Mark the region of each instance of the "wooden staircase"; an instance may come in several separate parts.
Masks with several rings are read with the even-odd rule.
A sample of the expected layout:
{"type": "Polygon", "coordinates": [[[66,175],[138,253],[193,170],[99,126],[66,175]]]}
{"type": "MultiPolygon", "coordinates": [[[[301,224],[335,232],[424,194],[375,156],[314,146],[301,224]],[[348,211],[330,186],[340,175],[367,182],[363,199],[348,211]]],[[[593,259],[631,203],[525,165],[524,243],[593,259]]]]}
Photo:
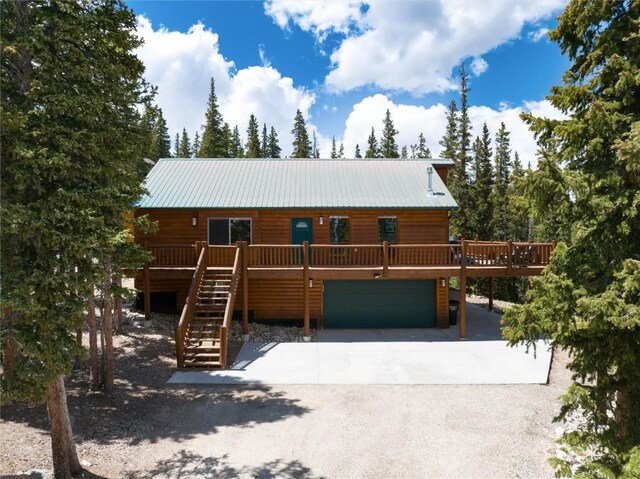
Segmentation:
{"type": "Polygon", "coordinates": [[[223,270],[208,270],[203,276],[198,288],[191,320],[188,325],[185,336],[184,359],[182,367],[197,368],[219,368],[223,367],[221,359],[221,330],[228,299],[232,276],[231,272],[223,270]]]}
{"type": "Polygon", "coordinates": [[[241,274],[241,249],[239,245],[235,247],[235,256],[232,267],[219,266],[219,261],[211,260],[216,266],[209,267],[209,249],[205,244],[201,249],[188,296],[178,325],[175,332],[177,364],[179,368],[192,368],[223,369],[227,367],[227,352],[228,334],[230,330],[236,295],[241,274]]]}

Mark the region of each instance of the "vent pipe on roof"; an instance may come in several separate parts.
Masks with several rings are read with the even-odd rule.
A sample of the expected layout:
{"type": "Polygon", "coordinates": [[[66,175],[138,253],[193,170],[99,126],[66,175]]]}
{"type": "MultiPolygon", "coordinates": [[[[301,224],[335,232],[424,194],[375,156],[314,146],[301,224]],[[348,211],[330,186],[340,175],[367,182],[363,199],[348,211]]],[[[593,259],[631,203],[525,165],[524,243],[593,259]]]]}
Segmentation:
{"type": "Polygon", "coordinates": [[[433,169],[430,165],[427,169],[428,179],[428,185],[427,196],[435,196],[433,189],[433,179],[432,181],[433,173],[433,169]]]}

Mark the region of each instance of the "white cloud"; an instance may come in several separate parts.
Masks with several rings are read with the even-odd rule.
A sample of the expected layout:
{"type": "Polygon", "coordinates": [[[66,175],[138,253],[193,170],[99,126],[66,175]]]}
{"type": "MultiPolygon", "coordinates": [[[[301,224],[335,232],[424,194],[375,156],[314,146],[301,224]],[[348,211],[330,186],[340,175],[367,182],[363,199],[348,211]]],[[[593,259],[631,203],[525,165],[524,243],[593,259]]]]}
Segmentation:
{"type": "Polygon", "coordinates": [[[472,61],[470,65],[473,75],[478,76],[479,76],[487,70],[489,66],[488,64],[483,58],[479,57],[475,57],[472,61]]]}
{"type": "Polygon", "coordinates": [[[362,17],[360,1],[330,1],[326,2],[313,0],[269,0],[264,3],[265,11],[279,27],[284,29],[288,28],[290,23],[295,23],[304,31],[312,33],[318,40],[323,41],[330,32],[347,34],[353,26],[359,23],[362,17]]]}
{"type": "Polygon", "coordinates": [[[534,42],[538,42],[543,39],[546,39],[550,29],[549,29],[545,27],[542,27],[534,31],[529,32],[528,37],[528,38],[534,42]]]}
{"type": "Polygon", "coordinates": [[[548,17],[561,8],[567,0],[488,0],[481,2],[470,2],[466,0],[401,1],[373,0],[346,3],[329,0],[303,1],[271,0],[265,3],[265,11],[284,29],[291,21],[304,30],[312,32],[321,41],[333,30],[347,35],[331,55],[332,69],[325,80],[328,87],[337,91],[351,90],[366,85],[373,85],[390,90],[403,90],[419,95],[434,91],[444,91],[457,88],[457,83],[451,79],[451,70],[464,59],[470,57],[479,57],[499,45],[517,37],[525,25],[548,17]],[[365,4],[369,9],[362,13],[365,4]]]}
{"type": "MultiPolygon", "coordinates": [[[[447,107],[441,103],[428,107],[397,104],[384,95],[377,94],[366,98],[355,105],[346,121],[343,135],[345,150],[348,156],[352,156],[355,148],[355,143],[359,144],[362,152],[366,151],[367,139],[373,126],[376,132],[376,139],[380,140],[382,129],[382,123],[386,110],[389,109],[395,128],[400,131],[396,139],[400,149],[406,144],[410,154],[410,145],[417,143],[418,136],[422,132],[433,155],[438,156],[441,150],[439,142],[445,132],[447,107]]],[[[487,123],[493,139],[501,123],[505,123],[506,127],[511,133],[511,149],[518,152],[525,167],[530,160],[533,167],[537,164],[536,156],[537,146],[532,133],[518,115],[523,112],[530,112],[537,116],[543,116],[555,119],[561,119],[565,116],[553,107],[547,100],[524,102],[522,106],[512,107],[505,106],[497,110],[486,106],[470,106],[469,114],[473,129],[473,138],[481,133],[483,123],[487,123]]]]}
{"type": "Polygon", "coordinates": [[[315,101],[314,95],[303,88],[294,86],[292,79],[283,76],[268,64],[262,44],[258,48],[263,65],[244,68],[234,73],[234,63],[225,59],[219,50],[218,35],[199,23],[193,26],[185,33],[160,28],[154,29],[150,21],[143,16],[139,16],[137,31],[146,43],[136,51],[146,68],[145,78],[158,87],[157,101],[163,112],[172,135],[185,128],[191,138],[200,129],[204,121],[211,76],[215,79],[220,110],[224,118],[231,126],[237,125],[244,139],[249,117],[253,113],[261,124],[266,123],[277,130],[284,156],[290,154],[292,137],[290,133],[296,109],[300,109],[305,118],[309,118],[309,110],[315,101]]]}
{"type": "Polygon", "coordinates": [[[270,60],[267,58],[264,44],[260,44],[259,43],[258,48],[259,57],[263,66],[267,67],[271,66],[270,60]]]}

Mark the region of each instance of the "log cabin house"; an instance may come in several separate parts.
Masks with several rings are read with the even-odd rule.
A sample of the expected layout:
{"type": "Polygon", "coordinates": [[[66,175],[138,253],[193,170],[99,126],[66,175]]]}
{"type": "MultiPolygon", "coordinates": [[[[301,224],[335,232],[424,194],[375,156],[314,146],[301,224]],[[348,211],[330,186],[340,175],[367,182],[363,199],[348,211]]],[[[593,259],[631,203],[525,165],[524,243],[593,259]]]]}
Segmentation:
{"type": "MultiPolygon", "coordinates": [[[[152,310],[183,310],[175,335],[178,367],[226,367],[227,336],[234,311],[242,317],[243,331],[248,334],[250,320],[302,320],[304,337],[309,337],[312,320],[320,328],[449,328],[449,277],[459,277],[462,292],[469,276],[517,276],[539,274],[548,261],[553,244],[474,242],[449,243],[449,217],[457,206],[446,186],[448,170],[453,165],[449,160],[183,159],[160,159],[146,178],[147,195],[140,200],[135,212],[159,223],[155,234],[137,234],[135,239],[153,253],[154,259],[135,278],[148,319],[152,310]]],[[[466,335],[465,300],[462,293],[458,326],[461,339],[466,335]]]]}

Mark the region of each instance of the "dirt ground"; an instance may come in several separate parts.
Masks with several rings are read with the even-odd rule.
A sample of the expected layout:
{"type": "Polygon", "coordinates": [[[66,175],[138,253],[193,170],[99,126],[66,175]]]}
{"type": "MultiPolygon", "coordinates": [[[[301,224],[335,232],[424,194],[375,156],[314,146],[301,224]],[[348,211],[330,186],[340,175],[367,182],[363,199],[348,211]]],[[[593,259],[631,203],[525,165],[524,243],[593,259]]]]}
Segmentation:
{"type": "MultiPolygon", "coordinates": [[[[553,455],[554,427],[552,420],[559,410],[558,398],[569,382],[565,356],[556,354],[549,385],[493,386],[176,386],[165,384],[175,369],[172,321],[154,321],[153,328],[125,327],[125,334],[115,338],[116,390],[111,396],[89,391],[87,363],[67,380],[68,402],[78,452],[88,477],[107,478],[225,478],[396,477],[554,477],[545,459],[553,455]]],[[[35,469],[51,470],[47,417],[45,407],[3,406],[0,424],[0,476],[35,469]]],[[[235,340],[230,347],[234,355],[241,345],[235,340]]]]}

